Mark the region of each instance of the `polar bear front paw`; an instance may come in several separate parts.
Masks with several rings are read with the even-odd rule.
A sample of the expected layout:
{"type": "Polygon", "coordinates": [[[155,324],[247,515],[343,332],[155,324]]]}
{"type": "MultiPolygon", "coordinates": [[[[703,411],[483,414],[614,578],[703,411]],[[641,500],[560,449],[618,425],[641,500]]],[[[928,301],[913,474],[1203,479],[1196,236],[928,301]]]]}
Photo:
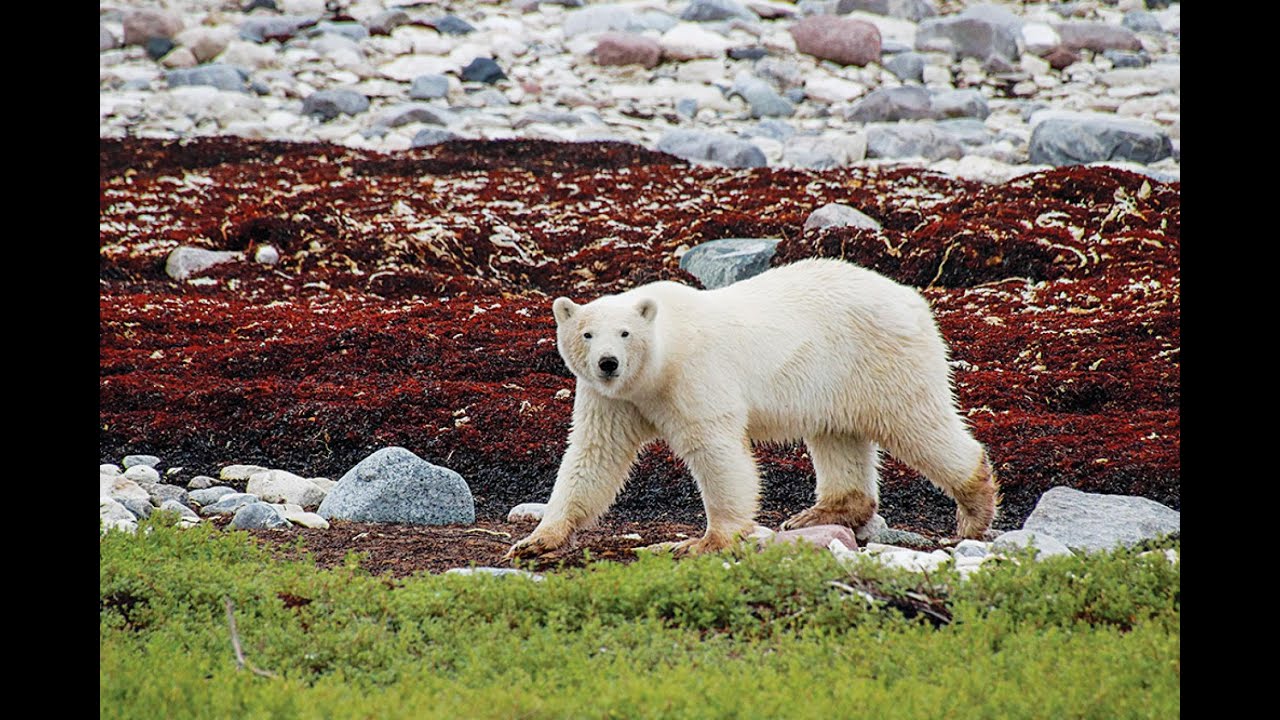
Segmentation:
{"type": "Polygon", "coordinates": [[[732,547],[735,543],[736,538],[717,535],[709,535],[699,538],[692,538],[676,544],[671,550],[676,557],[689,556],[721,551],[732,547]]]}
{"type": "Polygon", "coordinates": [[[509,560],[520,558],[526,559],[538,557],[558,548],[564,544],[563,540],[557,542],[552,538],[545,535],[540,536],[535,534],[518,541],[510,548],[503,558],[509,560]]]}

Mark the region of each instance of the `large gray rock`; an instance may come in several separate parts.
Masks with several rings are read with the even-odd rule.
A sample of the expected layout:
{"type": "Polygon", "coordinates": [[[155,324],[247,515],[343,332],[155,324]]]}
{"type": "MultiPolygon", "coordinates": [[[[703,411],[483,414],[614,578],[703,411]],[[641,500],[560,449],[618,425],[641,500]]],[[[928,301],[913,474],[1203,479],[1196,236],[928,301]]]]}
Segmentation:
{"type": "Polygon", "coordinates": [[[242,253],[234,251],[216,251],[187,246],[181,246],[171,251],[166,260],[165,271],[172,278],[180,281],[220,263],[242,259],[242,253]]]}
{"type": "Polygon", "coordinates": [[[145,465],[135,465],[126,469],[122,475],[123,478],[139,483],[159,483],[161,479],[159,472],[153,467],[145,465]]]}
{"type": "Polygon", "coordinates": [[[236,529],[255,529],[288,528],[291,524],[280,511],[271,505],[263,502],[254,502],[245,505],[237,510],[228,527],[236,529]]]}
{"type": "Polygon", "coordinates": [[[788,100],[777,93],[768,82],[744,72],[738,74],[729,94],[741,96],[749,105],[752,118],[771,117],[788,117],[794,114],[795,106],[788,100]]]}
{"type": "Polygon", "coordinates": [[[389,447],[378,451],[363,460],[345,474],[331,490],[319,507],[318,514],[327,519],[340,519],[365,522],[382,522],[424,525],[469,524],[475,520],[474,501],[465,479],[452,470],[430,464],[405,448],[389,447]]]}
{"type": "Polygon", "coordinates": [[[449,82],[447,76],[435,74],[428,74],[414,78],[409,95],[412,100],[427,100],[447,97],[449,87],[449,82]]]}
{"type": "Polygon", "coordinates": [[[453,140],[461,139],[459,135],[443,128],[426,128],[417,132],[411,140],[411,148],[420,148],[434,145],[453,140]]]}
{"type": "Polygon", "coordinates": [[[681,20],[701,22],[725,20],[736,18],[751,21],[755,21],[759,19],[756,14],[735,0],[692,0],[680,15],[681,20]]]}
{"type": "Polygon", "coordinates": [[[209,64],[190,68],[181,68],[168,71],[165,75],[166,81],[170,87],[205,85],[228,91],[248,91],[248,74],[243,70],[237,67],[225,64],[209,64]]]}
{"type": "Polygon", "coordinates": [[[117,501],[124,506],[139,520],[149,518],[153,508],[152,502],[141,500],[135,498],[120,498],[117,501]]]}
{"type": "Polygon", "coordinates": [[[1035,117],[1029,147],[1030,163],[1060,166],[1105,161],[1128,161],[1149,164],[1171,156],[1173,151],[1171,138],[1158,126],[1142,120],[1117,118],[1112,116],[1081,114],[1051,117],[1035,122],[1035,117]]]}
{"type": "Polygon", "coordinates": [[[123,467],[127,469],[137,465],[144,465],[154,468],[160,464],[161,460],[158,456],[137,454],[125,456],[122,461],[123,467]]]}
{"type": "Polygon", "coordinates": [[[1036,559],[1043,559],[1048,557],[1074,554],[1067,546],[1047,532],[1035,532],[1024,529],[1004,533],[993,540],[992,547],[993,552],[1015,552],[1027,547],[1032,547],[1037,550],[1036,559]]]}
{"type": "Polygon", "coordinates": [[[1073,549],[1089,551],[1109,550],[1119,546],[1130,547],[1145,540],[1180,531],[1180,512],[1143,497],[1088,493],[1066,487],[1055,487],[1044,493],[1023,526],[1023,530],[1050,535],[1073,549]]]}
{"type": "Polygon", "coordinates": [[[302,113],[319,117],[323,121],[329,121],[341,114],[354,115],[366,111],[370,105],[369,99],[364,95],[353,90],[345,89],[331,89],[316,91],[304,99],[302,113]]]}
{"type": "Polygon", "coordinates": [[[847,14],[854,11],[859,11],[906,19],[915,22],[937,15],[937,8],[928,0],[839,0],[835,6],[835,14],[847,14]]]}
{"type": "Polygon", "coordinates": [[[805,230],[832,227],[852,227],[873,230],[880,230],[881,226],[879,222],[850,206],[837,203],[829,203],[810,214],[803,226],[805,230]]]}
{"type": "Polygon", "coordinates": [[[932,96],[931,101],[932,118],[939,119],[965,117],[983,119],[987,118],[990,112],[987,102],[981,93],[973,89],[964,89],[938,92],[932,96]]]}
{"type": "Polygon", "coordinates": [[[1126,13],[1122,20],[1122,26],[1133,32],[1162,33],[1163,29],[1157,17],[1153,14],[1144,10],[1135,10],[1126,13]]]}
{"type": "Polygon", "coordinates": [[[936,121],[937,126],[962,143],[967,146],[981,146],[986,145],[995,139],[996,135],[987,127],[983,121],[975,118],[956,118],[936,121]]]}
{"type": "Polygon", "coordinates": [[[915,44],[916,50],[949,52],[959,57],[971,57],[983,61],[994,54],[1012,62],[1018,58],[1018,30],[1004,23],[967,11],[958,15],[930,18],[921,22],[917,29],[915,44]]]}
{"type": "Polygon", "coordinates": [[[866,158],[866,133],[854,131],[841,134],[837,136],[795,136],[786,140],[783,149],[783,162],[793,166],[819,170],[825,170],[850,165],[866,158]]]}
{"type": "Polygon", "coordinates": [[[158,507],[162,511],[169,511],[178,513],[179,518],[197,522],[200,520],[199,515],[194,512],[190,507],[182,503],[172,500],[167,500],[158,507]]]}
{"type": "Polygon", "coordinates": [[[879,122],[933,118],[932,99],[930,93],[921,87],[910,86],[876,88],[852,105],[845,113],[846,120],[858,122],[879,122]]]}
{"type": "Polygon", "coordinates": [[[680,267],[699,279],[706,289],[716,289],[759,274],[767,270],[780,239],[768,238],[731,238],[710,241],[699,245],[686,252],[680,259],[680,267]]]}
{"type": "Polygon", "coordinates": [[[695,130],[672,130],[662,136],[656,145],[656,149],[685,159],[705,161],[736,168],[762,167],[768,164],[763,151],[748,141],[718,132],[695,130]]]}
{"type": "Polygon", "coordinates": [[[932,162],[946,158],[959,159],[964,155],[964,149],[959,141],[934,123],[875,123],[867,125],[867,158],[898,158],[921,157],[932,162]]]}
{"type": "Polygon", "coordinates": [[[591,6],[565,13],[562,28],[565,37],[572,37],[580,34],[613,31],[640,33],[650,29],[663,32],[675,26],[680,21],[675,17],[662,11],[652,10],[636,11],[624,6],[613,4],[603,4],[591,6]]]}
{"type": "Polygon", "coordinates": [[[883,63],[885,69],[892,73],[903,82],[912,81],[922,83],[925,60],[923,55],[913,52],[906,52],[892,56],[883,63]]]}

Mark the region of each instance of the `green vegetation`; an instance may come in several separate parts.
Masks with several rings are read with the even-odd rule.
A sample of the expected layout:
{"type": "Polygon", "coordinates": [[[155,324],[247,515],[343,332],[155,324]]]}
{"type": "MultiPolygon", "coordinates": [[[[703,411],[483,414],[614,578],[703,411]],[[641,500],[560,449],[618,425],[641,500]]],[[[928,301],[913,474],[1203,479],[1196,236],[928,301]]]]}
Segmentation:
{"type": "Polygon", "coordinates": [[[1160,556],[1124,550],[1085,558],[1004,561],[961,582],[951,569],[925,578],[864,563],[843,569],[829,553],[778,545],[763,552],[676,561],[658,554],[625,566],[599,562],[586,569],[547,575],[542,583],[516,577],[422,575],[403,579],[369,575],[354,554],[343,568],[319,571],[310,561],[280,561],[242,533],[222,533],[206,525],[182,531],[149,520],[135,537],[112,531],[100,541],[100,699],[103,718],[842,718],[866,715],[890,718],[1168,718],[1179,716],[1180,569],[1160,556]],[[238,669],[226,610],[230,599],[247,668],[238,669]]]}

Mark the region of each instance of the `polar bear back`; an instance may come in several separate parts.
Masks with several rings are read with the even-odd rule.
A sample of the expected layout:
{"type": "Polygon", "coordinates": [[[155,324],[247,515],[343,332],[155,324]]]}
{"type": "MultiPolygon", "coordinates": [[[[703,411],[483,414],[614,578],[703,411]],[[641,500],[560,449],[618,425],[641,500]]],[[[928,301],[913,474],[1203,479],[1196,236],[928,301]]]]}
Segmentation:
{"type": "Polygon", "coordinates": [[[700,291],[670,282],[655,283],[624,293],[628,301],[651,296],[658,301],[656,350],[672,396],[697,399],[693,405],[709,412],[747,412],[751,439],[787,441],[823,432],[845,432],[876,436],[875,425],[914,407],[935,413],[953,406],[945,347],[926,301],[914,290],[871,271],[839,260],[814,259],[783,266],[718,290],[700,291]]]}

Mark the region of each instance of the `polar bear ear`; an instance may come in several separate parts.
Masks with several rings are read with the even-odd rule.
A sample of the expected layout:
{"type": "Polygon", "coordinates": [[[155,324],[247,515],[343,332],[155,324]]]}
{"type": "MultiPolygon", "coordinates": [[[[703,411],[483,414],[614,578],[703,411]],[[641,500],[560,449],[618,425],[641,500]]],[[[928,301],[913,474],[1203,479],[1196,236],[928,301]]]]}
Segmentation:
{"type": "Polygon", "coordinates": [[[657,304],[655,300],[651,298],[647,298],[638,302],[636,306],[636,310],[639,315],[647,321],[652,322],[657,313],[657,304]]]}
{"type": "Polygon", "coordinates": [[[562,324],[570,320],[580,307],[567,297],[558,297],[553,304],[553,313],[556,319],[557,323],[562,324]]]}

